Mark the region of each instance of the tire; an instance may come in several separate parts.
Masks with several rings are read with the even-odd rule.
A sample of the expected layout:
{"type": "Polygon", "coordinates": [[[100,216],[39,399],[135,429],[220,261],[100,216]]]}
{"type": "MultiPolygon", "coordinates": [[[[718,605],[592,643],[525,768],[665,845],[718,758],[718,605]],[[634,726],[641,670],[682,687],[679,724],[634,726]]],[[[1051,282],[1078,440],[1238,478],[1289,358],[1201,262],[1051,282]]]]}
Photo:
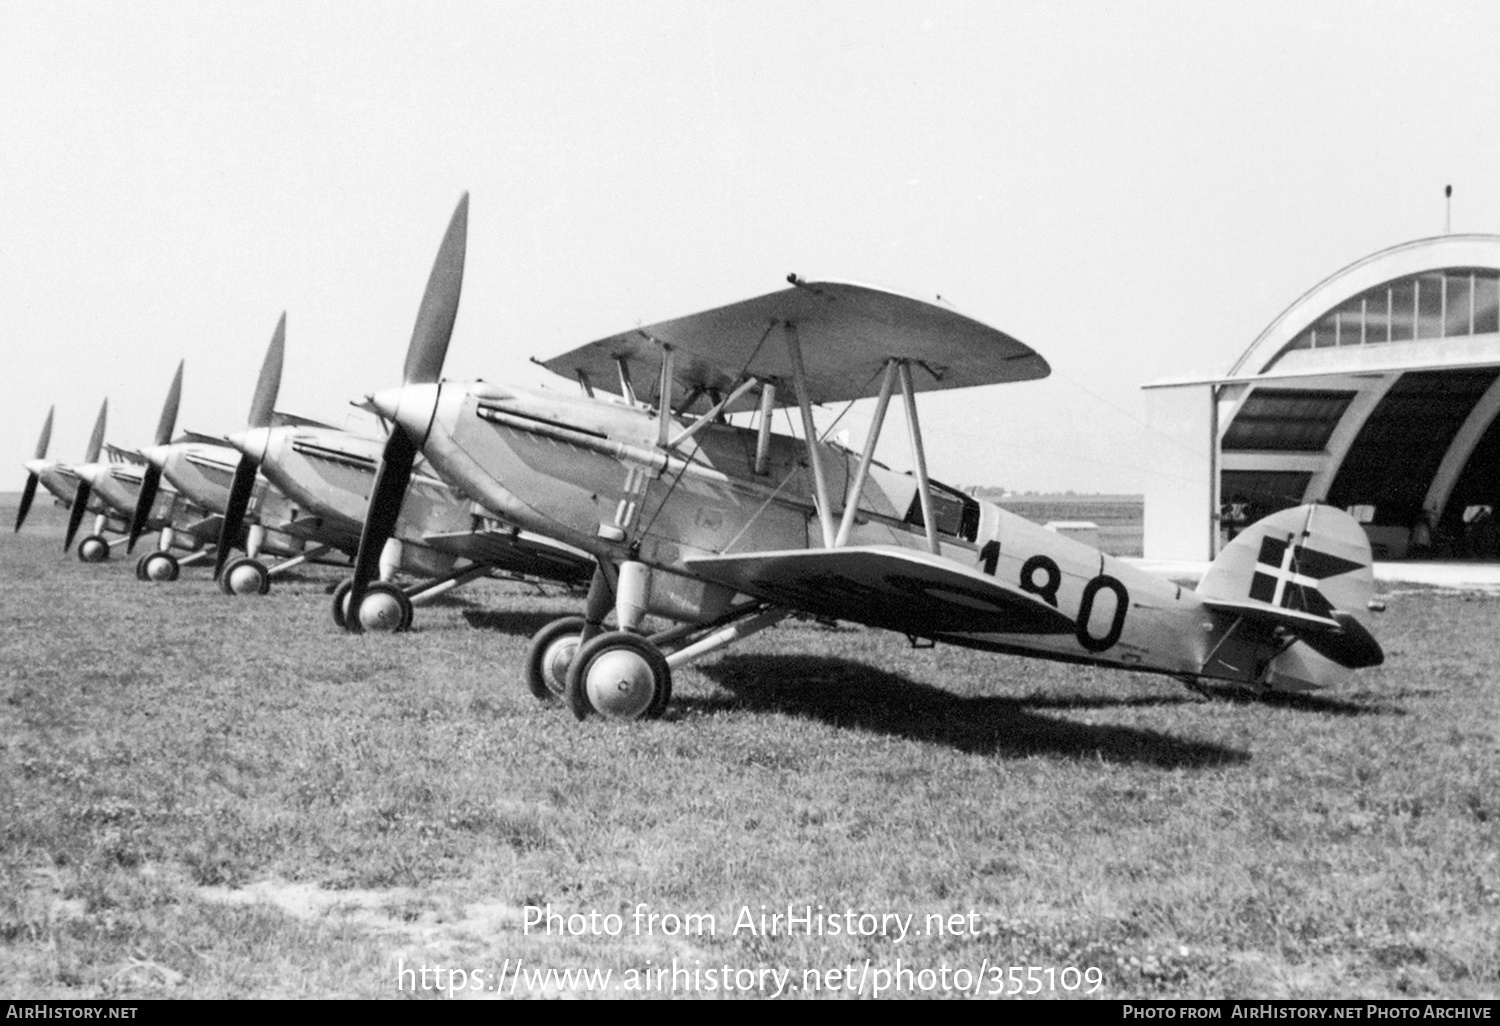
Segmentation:
{"type": "Polygon", "coordinates": [[[615,719],[653,719],[661,716],[671,698],[671,672],[661,651],[647,639],[625,631],[613,631],[595,637],[578,650],[569,668],[566,697],[575,716],[581,720],[594,712],[615,719]]]}
{"type": "Polygon", "coordinates": [[[136,570],[139,580],[152,583],[177,581],[180,574],[180,567],[177,559],[169,553],[160,551],[153,551],[145,554],[137,563],[136,570]]]}
{"type": "Polygon", "coordinates": [[[341,629],[347,629],[347,599],[353,583],[351,577],[340,582],[335,588],[332,594],[332,614],[335,624],[341,629]]]}
{"type": "Polygon", "coordinates": [[[392,583],[376,581],[368,586],[359,611],[360,623],[364,631],[371,632],[379,631],[399,632],[408,630],[413,622],[414,610],[411,601],[402,589],[392,583]]]}
{"type": "Polygon", "coordinates": [[[110,556],[110,548],[108,542],[99,535],[91,534],[83,539],[79,544],[77,552],[79,560],[85,563],[99,563],[107,561],[110,556]]]}
{"type": "Polygon", "coordinates": [[[577,643],[586,621],[583,616],[571,616],[552,621],[535,634],[529,643],[524,668],[524,680],[531,693],[540,700],[549,701],[565,698],[567,689],[567,669],[576,655],[577,643]]]}
{"type": "Polygon", "coordinates": [[[242,557],[232,561],[225,566],[218,583],[221,591],[228,595],[267,594],[270,589],[270,577],[266,567],[256,560],[248,557],[242,557]]]}

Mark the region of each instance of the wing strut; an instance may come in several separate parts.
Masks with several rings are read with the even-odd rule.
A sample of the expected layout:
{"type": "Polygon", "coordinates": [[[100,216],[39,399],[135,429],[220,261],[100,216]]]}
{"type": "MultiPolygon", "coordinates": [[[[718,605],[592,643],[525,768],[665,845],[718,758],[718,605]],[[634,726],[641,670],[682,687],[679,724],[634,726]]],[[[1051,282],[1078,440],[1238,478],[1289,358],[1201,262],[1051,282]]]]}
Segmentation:
{"type": "MultiPolygon", "coordinates": [[[[760,383],[756,378],[749,378],[733,389],[727,397],[722,398],[709,410],[700,416],[689,426],[681,431],[666,444],[667,449],[675,449],[691,438],[706,425],[713,422],[724,409],[760,383]]],[[[691,400],[683,405],[690,406],[691,400]]]]}
{"type": "Polygon", "coordinates": [[[673,350],[671,346],[662,345],[662,357],[658,395],[658,446],[667,447],[669,429],[672,425],[671,414],[671,403],[673,383],[673,350]]]}
{"type": "Polygon", "coordinates": [[[897,365],[907,416],[909,433],[915,459],[918,483],[918,491],[928,545],[933,554],[940,554],[932,503],[930,485],[917,415],[915,397],[908,360],[900,360],[897,365]]]}
{"type": "Polygon", "coordinates": [[[841,547],[847,544],[857,511],[859,498],[862,493],[874,455],[875,450],[887,411],[897,373],[898,360],[888,359],[885,365],[881,387],[856,476],[849,489],[843,515],[833,547],[841,547]]]}
{"type": "Polygon", "coordinates": [[[813,421],[805,370],[797,327],[794,323],[785,322],[783,328],[793,374],[793,379],[804,431],[804,440],[813,472],[816,502],[825,548],[833,548],[835,539],[835,530],[833,524],[829,491],[821,459],[817,433],[813,421]]]}
{"type": "Polygon", "coordinates": [[[762,386],[761,394],[754,473],[759,476],[764,476],[767,472],[773,411],[775,407],[776,386],[768,381],[762,386]]]}

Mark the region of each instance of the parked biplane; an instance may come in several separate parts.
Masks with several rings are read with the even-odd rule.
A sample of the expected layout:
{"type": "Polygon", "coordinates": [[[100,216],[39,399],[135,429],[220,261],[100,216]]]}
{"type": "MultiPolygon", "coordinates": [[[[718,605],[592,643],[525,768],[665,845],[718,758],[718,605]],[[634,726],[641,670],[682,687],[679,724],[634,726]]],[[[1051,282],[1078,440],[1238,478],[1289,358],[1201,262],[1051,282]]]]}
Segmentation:
{"type": "MultiPolygon", "coordinates": [[[[189,432],[171,441],[162,441],[164,432],[158,429],[158,443],[141,451],[156,473],[149,473],[141,488],[131,535],[132,543],[146,521],[146,511],[153,505],[162,476],[180,493],[215,516],[202,526],[215,543],[204,553],[213,557],[215,576],[222,590],[230,594],[267,593],[272,578],[304,563],[327,560],[345,539],[319,530],[315,518],[299,518],[297,508],[262,477],[252,476],[250,490],[237,522],[226,530],[225,515],[230,507],[240,455],[227,441],[189,432]],[[247,556],[231,561],[233,547],[244,548],[247,556]],[[262,553],[278,558],[270,567],[259,561],[262,553]]],[[[162,548],[141,558],[136,575],[147,582],[176,580],[180,562],[162,548]]],[[[263,396],[267,371],[263,366],[261,383],[252,406],[252,419],[262,405],[268,410],[274,401],[275,379],[271,383],[271,395],[263,396]]],[[[284,314],[273,336],[272,348],[278,375],[285,320],[284,314]]],[[[354,541],[348,541],[347,552],[331,560],[344,563],[354,550],[354,541]]]]}
{"type": "Polygon", "coordinates": [[[420,451],[440,475],[495,515],[590,553],[597,562],[583,616],[560,619],[533,637],[524,676],[538,696],[562,695],[580,719],[592,711],[629,719],[659,715],[670,698],[671,671],[798,612],[898,631],[918,643],[946,643],[1048,659],[1279,689],[1318,688],[1383,659],[1366,625],[1373,580],[1369,542],[1354,519],[1332,507],[1306,506],[1280,512],[1250,527],[1225,549],[1196,590],[1174,584],[930,479],[917,414],[917,393],[1039,379],[1050,372],[1043,358],[1014,338],[945,307],[862,285],[791,278],[789,288],[702,313],[626,331],[545,361],[542,365],[579,383],[583,396],[564,396],[487,383],[439,380],[460,297],[468,197],[463,198],[442,243],[408,349],[402,386],[372,396],[373,407],[392,420],[358,552],[349,608],[359,609],[420,451]],[[873,421],[858,452],[821,440],[814,426],[814,406],[875,398],[873,421]],[[906,413],[915,473],[895,473],[873,458],[888,408],[898,391],[906,413]],[[802,429],[800,438],[771,431],[772,412],[795,405],[802,429]],[[637,632],[649,612],[681,625],[648,637],[637,632]],[[749,427],[727,422],[726,414],[752,411],[749,427]]]}
{"type": "MultiPolygon", "coordinates": [[[[146,473],[139,453],[104,443],[108,400],[101,405],[83,461],[73,464],[45,458],[54,414],[50,410],[40,438],[35,458],[25,463],[28,475],[19,506],[15,528],[19,532],[29,512],[39,483],[71,512],[65,536],[65,551],[69,551],[85,517],[94,514],[93,530],[80,541],[77,555],[82,562],[100,562],[108,559],[114,546],[128,544],[135,495],[146,473]]],[[[174,404],[173,394],[169,392],[168,405],[174,404]]],[[[153,526],[160,526],[160,519],[151,521],[153,526]]]]}
{"type": "MultiPolygon", "coordinates": [[[[96,522],[94,533],[80,541],[79,559],[89,562],[107,559],[111,547],[124,543],[130,552],[143,531],[159,532],[158,549],[141,557],[136,566],[137,577],[144,577],[148,565],[155,566],[164,558],[175,568],[178,564],[169,552],[174,548],[192,553],[185,562],[206,559],[206,552],[218,525],[210,513],[173,489],[158,490],[160,472],[138,451],[105,445],[111,459],[71,467],[80,480],[77,502],[73,505],[65,545],[69,545],[81,519],[80,507],[92,497],[101,502],[106,510],[96,522]],[[105,524],[116,528],[122,536],[109,541],[102,534],[105,524]]],[[[181,396],[183,365],[180,361],[164,403],[155,434],[157,445],[169,440],[173,432],[181,396]]]]}
{"type": "MultiPolygon", "coordinates": [[[[415,607],[478,578],[497,576],[536,578],[571,583],[588,581],[593,563],[587,554],[500,522],[430,474],[417,473],[410,480],[402,516],[381,553],[380,580],[371,584],[361,610],[363,630],[398,630],[410,627],[415,607]],[[401,572],[419,579],[406,587],[395,582],[401,572]]],[[[254,499],[243,483],[259,471],[291,508],[280,529],[302,536],[326,549],[331,546],[352,555],[356,551],[383,440],[327,425],[271,413],[279,386],[285,339],[284,316],[266,354],[246,430],[230,435],[228,442],[241,453],[225,517],[226,533],[254,499]]],[[[256,568],[244,558],[228,565],[220,582],[229,590],[256,568]]],[[[344,627],[346,598],[352,581],[345,581],[333,592],[334,621],[344,627]]]]}

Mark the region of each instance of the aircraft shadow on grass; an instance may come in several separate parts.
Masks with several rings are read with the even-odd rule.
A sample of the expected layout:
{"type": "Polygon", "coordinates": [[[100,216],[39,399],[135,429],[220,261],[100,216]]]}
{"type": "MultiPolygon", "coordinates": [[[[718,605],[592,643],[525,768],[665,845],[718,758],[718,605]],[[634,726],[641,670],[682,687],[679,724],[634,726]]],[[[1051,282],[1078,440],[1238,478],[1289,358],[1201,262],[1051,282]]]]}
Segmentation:
{"type": "Polygon", "coordinates": [[[1124,726],[1083,724],[1036,714],[1035,707],[1068,708],[1187,704],[1194,699],[1144,698],[1074,702],[1027,698],[960,696],[858,663],[833,657],[736,655],[699,667],[705,676],[734,693],[734,698],[678,698],[677,708],[710,711],[732,706],[818,719],[841,728],[859,729],[945,745],[970,754],[1015,757],[1053,755],[1173,768],[1213,767],[1248,762],[1250,753],[1210,743],[1189,741],[1154,731],[1124,726]]]}

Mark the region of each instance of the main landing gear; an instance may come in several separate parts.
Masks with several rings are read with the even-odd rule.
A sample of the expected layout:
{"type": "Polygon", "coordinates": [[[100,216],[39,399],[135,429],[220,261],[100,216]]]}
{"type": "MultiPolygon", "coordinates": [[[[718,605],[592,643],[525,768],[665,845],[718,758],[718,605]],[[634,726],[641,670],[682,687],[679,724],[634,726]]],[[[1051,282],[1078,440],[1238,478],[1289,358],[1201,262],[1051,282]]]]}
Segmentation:
{"type": "Polygon", "coordinates": [[[142,581],[155,582],[168,582],[177,580],[180,574],[180,563],[171,553],[158,550],[154,550],[146,553],[136,561],[135,571],[137,578],[142,581]]]}
{"type": "Polygon", "coordinates": [[[79,560],[85,563],[97,563],[107,561],[110,556],[110,543],[103,536],[96,534],[91,534],[80,541],[78,546],[77,553],[79,560]]]}
{"type": "Polygon", "coordinates": [[[268,567],[258,559],[261,549],[258,543],[252,543],[253,551],[249,555],[232,560],[224,568],[218,579],[219,589],[227,595],[264,595],[269,593],[272,578],[307,562],[319,559],[331,550],[331,546],[321,546],[280,561],[268,567]]]}
{"type": "Polygon", "coordinates": [[[720,648],[780,621],[787,613],[750,600],[732,608],[711,623],[686,625],[648,636],[641,633],[650,581],[650,569],[640,562],[623,562],[618,572],[602,561],[596,568],[583,617],[569,616],[549,623],[530,640],[523,679],[531,693],[542,700],[564,699],[578,720],[597,713],[608,718],[630,720],[660,718],[670,701],[673,668],[684,666],[720,648]],[[613,604],[619,629],[604,631],[603,623],[613,604]]]}
{"type": "MultiPolygon", "coordinates": [[[[412,601],[402,589],[392,583],[377,581],[368,586],[359,611],[359,622],[366,632],[392,632],[409,630],[415,613],[412,601]]],[[[353,583],[352,578],[341,582],[333,593],[332,612],[335,623],[341,628],[346,627],[349,614],[348,599],[353,583]]]]}
{"type": "MultiPolygon", "coordinates": [[[[412,626],[415,606],[424,604],[444,593],[480,577],[488,575],[494,569],[492,564],[479,563],[469,565],[438,578],[425,581],[409,589],[404,589],[390,581],[375,581],[368,586],[361,605],[359,623],[364,631],[380,632],[405,631],[412,626]]],[[[353,584],[353,579],[344,579],[333,592],[332,613],[335,624],[342,629],[348,626],[348,597],[353,584]]]]}

